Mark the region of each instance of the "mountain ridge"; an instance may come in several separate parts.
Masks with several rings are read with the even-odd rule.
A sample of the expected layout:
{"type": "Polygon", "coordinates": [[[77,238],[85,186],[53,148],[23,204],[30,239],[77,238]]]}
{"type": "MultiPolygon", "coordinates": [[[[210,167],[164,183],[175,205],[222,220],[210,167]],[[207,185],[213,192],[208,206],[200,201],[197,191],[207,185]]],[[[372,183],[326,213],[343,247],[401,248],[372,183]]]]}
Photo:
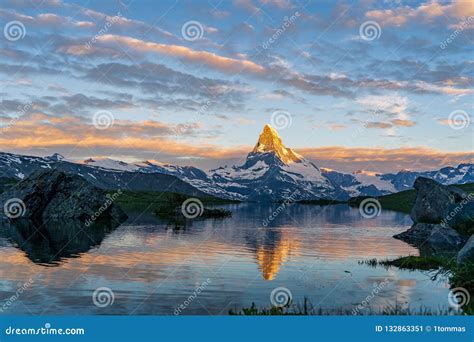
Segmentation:
{"type": "Polygon", "coordinates": [[[401,170],[396,173],[378,173],[363,171],[347,173],[325,168],[320,168],[313,162],[308,160],[284,145],[277,131],[269,125],[265,125],[256,144],[242,165],[224,166],[207,171],[191,166],[180,166],[153,161],[145,161],[130,163],[108,158],[89,158],[81,162],[71,161],[57,153],[46,157],[23,156],[0,151],[0,171],[3,175],[21,179],[37,169],[55,168],[80,175],[99,187],[110,189],[122,187],[132,190],[151,190],[160,191],[176,183],[172,190],[189,194],[209,195],[232,200],[278,201],[290,198],[294,200],[310,200],[314,199],[343,200],[359,196],[378,196],[411,189],[416,178],[422,176],[433,179],[444,185],[460,184],[474,182],[474,164],[462,163],[455,167],[448,166],[432,171],[413,171],[401,170]]]}

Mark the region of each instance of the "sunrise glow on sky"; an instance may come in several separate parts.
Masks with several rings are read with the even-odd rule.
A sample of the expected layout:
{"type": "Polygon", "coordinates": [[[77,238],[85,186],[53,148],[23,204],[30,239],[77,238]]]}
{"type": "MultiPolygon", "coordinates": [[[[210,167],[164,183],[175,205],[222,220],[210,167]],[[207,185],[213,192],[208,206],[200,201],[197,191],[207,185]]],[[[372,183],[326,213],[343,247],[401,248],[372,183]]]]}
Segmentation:
{"type": "Polygon", "coordinates": [[[99,156],[130,161],[147,159],[208,168],[240,161],[253,147],[266,122],[276,127],[285,144],[320,166],[346,171],[365,170],[386,172],[404,169],[431,169],[473,161],[474,139],[472,118],[473,100],[473,71],[474,3],[470,1],[319,1],[297,0],[173,1],[5,1],[0,4],[0,22],[3,34],[0,38],[0,151],[41,156],[57,152],[72,160],[99,156]],[[105,129],[97,129],[93,117],[104,111],[114,121],[105,129]],[[284,113],[286,121],[280,128],[275,122],[275,113],[284,113]],[[16,24],[21,36],[7,29],[16,24]]]}

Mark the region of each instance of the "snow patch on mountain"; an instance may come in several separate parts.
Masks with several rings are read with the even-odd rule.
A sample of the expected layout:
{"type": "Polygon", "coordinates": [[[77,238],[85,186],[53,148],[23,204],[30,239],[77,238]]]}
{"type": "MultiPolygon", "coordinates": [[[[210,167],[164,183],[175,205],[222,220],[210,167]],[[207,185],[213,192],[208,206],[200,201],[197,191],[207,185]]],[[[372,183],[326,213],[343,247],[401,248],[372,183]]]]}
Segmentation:
{"type": "Polygon", "coordinates": [[[140,167],[136,165],[127,163],[122,161],[110,159],[108,158],[90,158],[85,160],[81,163],[91,166],[98,167],[108,169],[124,171],[137,171],[140,167]]]}

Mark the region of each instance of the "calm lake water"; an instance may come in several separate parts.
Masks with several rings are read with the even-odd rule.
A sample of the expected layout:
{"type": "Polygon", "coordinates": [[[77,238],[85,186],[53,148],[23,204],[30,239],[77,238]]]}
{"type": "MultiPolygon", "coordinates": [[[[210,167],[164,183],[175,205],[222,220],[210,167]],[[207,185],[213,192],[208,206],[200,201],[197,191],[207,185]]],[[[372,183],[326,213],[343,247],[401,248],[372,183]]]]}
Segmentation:
{"type": "Polygon", "coordinates": [[[448,284],[443,280],[430,280],[431,273],[361,265],[357,262],[371,258],[383,259],[409,255],[418,255],[418,250],[391,237],[411,226],[409,215],[387,211],[372,219],[363,218],[357,209],[342,205],[329,206],[295,205],[285,209],[266,228],[261,223],[279,206],[250,203],[224,206],[234,212],[229,219],[196,221],[184,228],[178,229],[149,215],[132,215],[128,222],[115,229],[76,234],[74,229],[66,236],[53,227],[49,237],[39,236],[29,239],[30,228],[19,229],[0,227],[0,299],[4,314],[92,314],[173,315],[181,305],[180,314],[222,315],[235,308],[249,307],[253,302],[259,307],[269,307],[271,290],[282,286],[291,291],[294,303],[302,303],[306,296],[315,307],[325,310],[352,310],[366,299],[366,308],[360,312],[377,311],[396,302],[417,310],[422,307],[434,310],[447,308],[448,284]],[[95,306],[92,299],[94,290],[101,287],[111,288],[114,295],[113,304],[103,307],[95,306]],[[51,254],[60,256],[51,260],[51,254]],[[372,297],[376,287],[378,294],[372,297]],[[18,288],[22,293],[16,296],[18,288]]]}

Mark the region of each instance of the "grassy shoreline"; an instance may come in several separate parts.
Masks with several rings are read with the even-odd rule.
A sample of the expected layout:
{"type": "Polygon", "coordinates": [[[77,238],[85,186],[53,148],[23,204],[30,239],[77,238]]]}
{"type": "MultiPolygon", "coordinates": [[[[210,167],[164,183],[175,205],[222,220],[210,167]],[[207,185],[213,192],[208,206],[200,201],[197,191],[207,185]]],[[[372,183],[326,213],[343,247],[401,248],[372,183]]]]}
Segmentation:
{"type": "Polygon", "coordinates": [[[384,316],[390,315],[391,316],[411,315],[422,316],[444,316],[456,314],[458,315],[462,315],[462,313],[447,309],[438,309],[434,311],[421,306],[417,309],[413,309],[405,306],[397,302],[395,305],[389,305],[377,311],[369,308],[363,312],[352,309],[343,308],[339,309],[330,309],[316,308],[306,297],[302,304],[290,305],[283,307],[257,307],[254,302],[250,307],[239,309],[232,309],[227,313],[232,316],[365,316],[369,315],[384,316]]]}

